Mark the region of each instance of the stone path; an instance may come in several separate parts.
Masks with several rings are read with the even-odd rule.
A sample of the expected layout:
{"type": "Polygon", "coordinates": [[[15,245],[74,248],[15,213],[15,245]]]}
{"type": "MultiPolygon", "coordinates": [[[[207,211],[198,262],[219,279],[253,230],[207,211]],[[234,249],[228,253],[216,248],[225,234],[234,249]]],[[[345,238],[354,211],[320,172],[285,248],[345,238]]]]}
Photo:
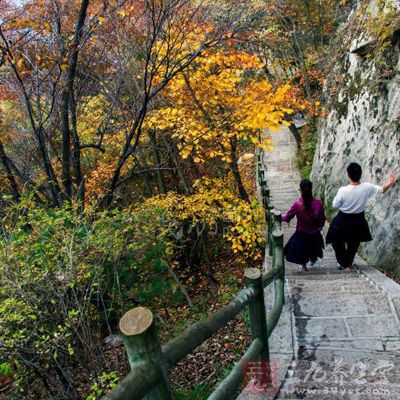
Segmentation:
{"type": "MultiPolygon", "coordinates": [[[[309,273],[297,272],[295,265],[287,263],[287,292],[288,300],[281,320],[271,340],[270,347],[272,351],[271,358],[278,360],[282,378],[286,372],[278,399],[308,399],[329,400],[400,399],[400,325],[398,312],[400,308],[400,286],[376,270],[368,266],[360,258],[356,258],[357,272],[342,272],[337,269],[333,249],[328,245],[320,265],[313,267],[309,273]]],[[[273,206],[284,213],[299,196],[298,189],[300,178],[296,165],[296,150],[294,142],[288,129],[284,128],[272,134],[275,148],[273,152],[263,153],[263,161],[267,169],[267,179],[271,193],[273,206]]],[[[290,225],[284,224],[285,241],[294,232],[295,220],[290,225]]],[[[239,397],[253,400],[272,398],[253,394],[239,397]]]]}

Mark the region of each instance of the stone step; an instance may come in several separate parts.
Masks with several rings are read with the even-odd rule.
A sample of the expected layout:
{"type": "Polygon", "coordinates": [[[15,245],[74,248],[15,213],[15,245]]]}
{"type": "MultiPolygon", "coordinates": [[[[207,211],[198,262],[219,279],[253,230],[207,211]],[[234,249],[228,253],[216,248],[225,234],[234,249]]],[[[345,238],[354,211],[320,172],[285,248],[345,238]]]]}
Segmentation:
{"type": "Polygon", "coordinates": [[[286,180],[282,180],[278,177],[272,177],[267,174],[266,179],[268,188],[271,189],[273,195],[278,195],[286,192],[287,191],[295,191],[299,194],[298,187],[299,182],[295,179],[286,180]]]}
{"type": "Polygon", "coordinates": [[[289,197],[295,196],[299,197],[299,191],[294,187],[290,185],[284,187],[280,186],[278,187],[268,186],[271,192],[270,193],[271,198],[273,198],[285,200],[287,196],[291,196],[289,197]]]}
{"type": "Polygon", "coordinates": [[[322,281],[308,280],[306,276],[304,279],[291,279],[291,294],[318,295],[319,292],[339,294],[344,293],[357,293],[362,294],[368,291],[379,293],[379,290],[372,286],[371,283],[364,279],[350,280],[342,279],[344,280],[326,281],[322,281]]]}
{"type": "Polygon", "coordinates": [[[355,362],[369,357],[373,359],[382,356],[400,356],[399,348],[400,340],[400,335],[396,336],[384,338],[363,336],[365,337],[338,338],[334,337],[330,338],[297,338],[298,347],[297,352],[297,358],[300,360],[313,361],[317,360],[326,363],[332,362],[336,359],[340,358],[345,359],[349,362],[355,362]]]}
{"type": "MultiPolygon", "coordinates": [[[[324,260],[313,266],[308,266],[308,272],[302,272],[301,276],[308,277],[306,276],[317,275],[322,273],[329,274],[333,274],[342,276],[344,278],[350,276],[359,276],[357,269],[352,271],[344,270],[339,270],[336,264],[336,259],[328,260],[324,260]]],[[[300,265],[286,262],[286,269],[292,272],[296,272],[296,268],[300,265]]]]}
{"type": "Polygon", "coordinates": [[[297,198],[300,196],[296,186],[293,184],[286,184],[278,186],[268,185],[268,189],[270,190],[270,196],[273,197],[281,199],[285,199],[287,195],[293,196],[291,195],[297,196],[297,198]]]}
{"type": "Polygon", "coordinates": [[[302,340],[306,343],[328,343],[333,340],[338,339],[345,341],[348,340],[357,340],[357,338],[395,338],[400,337],[400,331],[398,323],[394,314],[390,313],[386,314],[372,314],[364,317],[351,314],[352,310],[346,310],[350,314],[333,317],[295,317],[295,324],[298,341],[302,340]]]}
{"type": "Polygon", "coordinates": [[[391,309],[386,297],[378,293],[372,293],[367,296],[363,294],[343,295],[341,294],[336,297],[331,294],[327,293],[325,295],[320,293],[318,296],[310,296],[304,297],[294,294],[293,299],[295,315],[299,317],[303,316],[310,317],[339,316],[364,316],[375,315],[377,311],[384,314],[391,314],[391,309]]]}
{"type": "Polygon", "coordinates": [[[271,198],[270,204],[275,208],[279,207],[279,206],[286,209],[289,209],[295,201],[297,201],[299,197],[298,195],[292,194],[293,195],[288,195],[284,198],[278,197],[280,198],[271,198]]]}
{"type": "Polygon", "coordinates": [[[306,275],[306,278],[311,280],[314,279],[328,280],[331,279],[360,279],[359,275],[355,272],[349,271],[342,271],[338,270],[336,266],[316,267],[313,268],[308,272],[297,271],[297,266],[293,267],[287,268],[287,275],[291,278],[298,277],[304,279],[306,275]]]}

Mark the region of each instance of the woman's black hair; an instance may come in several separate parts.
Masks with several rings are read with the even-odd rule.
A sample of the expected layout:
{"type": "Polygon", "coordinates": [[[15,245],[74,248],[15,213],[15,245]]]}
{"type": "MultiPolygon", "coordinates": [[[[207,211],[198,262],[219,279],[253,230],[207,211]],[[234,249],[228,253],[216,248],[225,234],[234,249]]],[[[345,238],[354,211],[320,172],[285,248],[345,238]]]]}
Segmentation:
{"type": "Polygon", "coordinates": [[[307,179],[305,179],[301,181],[300,186],[301,193],[304,204],[305,209],[310,211],[312,208],[312,203],[313,195],[312,191],[313,185],[311,181],[307,179]]]}

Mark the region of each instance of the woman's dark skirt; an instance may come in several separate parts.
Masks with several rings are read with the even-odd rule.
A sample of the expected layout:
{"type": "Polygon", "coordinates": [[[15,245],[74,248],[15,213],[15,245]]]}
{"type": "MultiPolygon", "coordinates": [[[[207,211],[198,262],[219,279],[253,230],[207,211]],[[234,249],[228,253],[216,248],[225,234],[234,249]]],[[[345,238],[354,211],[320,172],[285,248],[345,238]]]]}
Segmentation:
{"type": "Polygon", "coordinates": [[[296,231],[289,240],[284,249],[286,260],[289,262],[299,264],[305,264],[309,262],[309,261],[314,262],[319,258],[323,258],[324,241],[322,236],[320,232],[312,233],[308,233],[296,231]]]}
{"type": "Polygon", "coordinates": [[[326,240],[327,243],[340,242],[349,242],[353,241],[360,242],[367,242],[372,240],[372,238],[368,224],[365,218],[365,213],[353,214],[347,214],[340,211],[337,216],[333,220],[330,225],[326,240]]]}

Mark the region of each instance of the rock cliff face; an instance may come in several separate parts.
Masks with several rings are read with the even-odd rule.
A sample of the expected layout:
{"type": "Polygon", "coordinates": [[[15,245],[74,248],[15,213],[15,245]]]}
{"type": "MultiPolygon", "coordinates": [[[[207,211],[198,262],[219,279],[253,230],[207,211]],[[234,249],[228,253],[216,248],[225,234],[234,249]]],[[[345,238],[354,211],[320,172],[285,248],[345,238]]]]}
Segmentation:
{"type": "MultiPolygon", "coordinates": [[[[380,30],[379,26],[368,30],[365,23],[367,13],[357,9],[349,18],[348,22],[341,27],[332,46],[332,63],[329,67],[326,89],[326,101],[328,105],[328,114],[321,124],[319,131],[319,139],[314,160],[312,176],[318,193],[324,200],[327,206],[328,214],[332,215],[331,202],[339,187],[348,183],[345,170],[349,162],[354,161],[359,162],[364,168],[363,180],[383,185],[389,172],[395,169],[400,173],[400,53],[399,48],[400,22],[394,30],[386,32],[386,37],[382,40],[375,40],[372,29],[380,30]]],[[[387,194],[379,196],[368,205],[367,216],[375,240],[361,247],[362,254],[371,264],[393,270],[400,276],[400,181],[387,194]]],[[[376,2],[370,2],[369,9],[376,16],[388,15],[386,11],[379,11],[376,2]]],[[[388,19],[399,18],[400,3],[396,1],[388,19]]]]}

